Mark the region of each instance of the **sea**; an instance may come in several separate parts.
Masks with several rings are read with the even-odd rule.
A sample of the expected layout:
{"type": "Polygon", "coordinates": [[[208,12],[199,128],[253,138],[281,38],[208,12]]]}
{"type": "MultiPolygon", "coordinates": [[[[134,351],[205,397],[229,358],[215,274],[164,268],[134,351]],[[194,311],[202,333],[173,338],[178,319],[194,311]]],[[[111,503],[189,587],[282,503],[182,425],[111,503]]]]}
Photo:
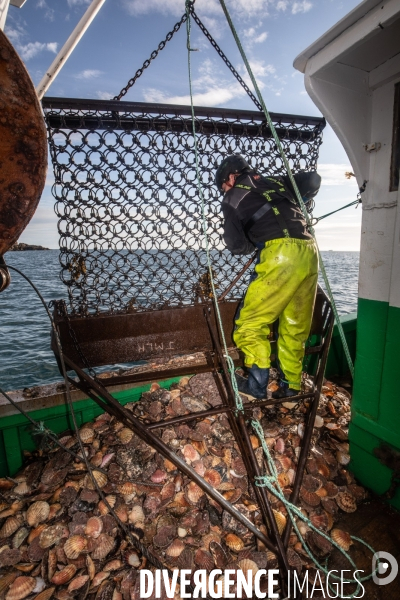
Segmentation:
{"type": "MultiPolygon", "coordinates": [[[[0,387],[6,391],[50,383],[60,380],[60,374],[53,354],[50,348],[50,326],[48,317],[42,304],[30,285],[17,273],[11,272],[12,281],[10,287],[0,294],[0,387]]],[[[59,278],[60,269],[58,250],[38,251],[8,252],[5,257],[8,264],[17,268],[30,278],[42,295],[46,303],[56,299],[67,298],[66,288],[59,278]]],[[[323,260],[339,314],[348,314],[357,311],[357,300],[359,252],[322,251],[323,260]]],[[[321,277],[320,285],[324,287],[321,277]]]]}

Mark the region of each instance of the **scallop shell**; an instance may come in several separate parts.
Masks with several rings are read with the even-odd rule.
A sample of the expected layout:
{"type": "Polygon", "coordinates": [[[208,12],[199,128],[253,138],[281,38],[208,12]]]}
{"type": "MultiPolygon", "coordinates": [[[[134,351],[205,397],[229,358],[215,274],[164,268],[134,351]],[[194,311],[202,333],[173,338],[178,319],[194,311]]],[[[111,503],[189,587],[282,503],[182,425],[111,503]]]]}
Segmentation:
{"type": "Polygon", "coordinates": [[[68,588],[67,588],[69,592],[72,592],[77,590],[81,588],[86,584],[89,579],[89,575],[81,575],[76,577],[69,583],[68,588]]]}
{"type": "Polygon", "coordinates": [[[348,551],[353,542],[349,533],[339,529],[335,528],[336,529],[332,529],[331,534],[330,533],[332,539],[342,548],[346,551],[348,551]]]}
{"type": "Polygon", "coordinates": [[[145,521],[145,517],[143,509],[140,505],[134,505],[131,510],[129,514],[129,522],[134,523],[139,522],[143,522],[145,521]]]}
{"type": "Polygon", "coordinates": [[[0,538],[2,539],[7,538],[14,534],[18,530],[21,525],[21,518],[18,516],[11,516],[6,519],[0,531],[0,538]]]}
{"type": "Polygon", "coordinates": [[[162,469],[157,469],[151,476],[151,481],[155,483],[161,483],[165,480],[167,476],[166,472],[161,470],[162,469]]]}
{"type": "MultiPolygon", "coordinates": [[[[103,473],[99,471],[93,469],[92,474],[97,483],[98,487],[101,488],[103,487],[107,484],[108,480],[107,476],[103,473]]],[[[91,490],[95,490],[95,486],[92,480],[91,474],[87,474],[84,479],[84,486],[91,490]]]]}
{"type": "Polygon", "coordinates": [[[109,553],[114,547],[114,538],[106,534],[101,533],[97,540],[97,544],[95,550],[91,554],[92,559],[96,560],[100,560],[106,557],[109,553]]]}
{"type": "Polygon", "coordinates": [[[82,427],[79,432],[79,436],[83,444],[90,444],[93,442],[95,435],[94,430],[90,427],[82,427]]]}
{"type": "Polygon", "coordinates": [[[0,594],[2,595],[5,590],[11,585],[18,575],[18,573],[16,572],[12,572],[0,577],[0,594]]]}
{"type": "Polygon", "coordinates": [[[237,565],[246,575],[249,570],[253,573],[253,578],[259,570],[258,564],[251,560],[246,558],[241,560],[237,563],[237,565]]]}
{"type": "Polygon", "coordinates": [[[349,464],[350,460],[350,455],[344,452],[338,451],[336,453],[336,458],[339,464],[341,465],[345,465],[349,464]]]}
{"type": "Polygon", "coordinates": [[[67,558],[72,559],[77,559],[82,552],[86,549],[87,543],[86,539],[80,535],[73,535],[68,538],[64,545],[64,551],[67,558]]]}
{"type": "Polygon", "coordinates": [[[51,588],[47,588],[35,596],[33,600],[50,600],[56,588],[54,587],[49,587],[51,588]]]}
{"type": "Polygon", "coordinates": [[[344,511],[348,513],[356,512],[357,508],[355,497],[347,492],[339,492],[335,499],[339,507],[344,511]]]}
{"type": "Polygon", "coordinates": [[[200,455],[196,449],[194,448],[192,444],[186,444],[183,448],[182,452],[185,460],[189,464],[195,461],[200,459],[200,455]]]}
{"type": "Polygon", "coordinates": [[[274,448],[274,450],[280,454],[283,454],[285,450],[285,442],[283,438],[281,437],[277,439],[274,448]]]}
{"type": "MultiPolygon", "coordinates": [[[[102,500],[98,503],[98,508],[101,515],[103,516],[109,513],[109,509],[106,503],[102,500]]],[[[116,496],[114,495],[106,495],[105,498],[107,502],[111,507],[113,509],[116,503],[116,496]]]]}
{"type": "Polygon", "coordinates": [[[12,540],[12,544],[13,548],[19,548],[23,543],[28,536],[29,535],[29,531],[26,527],[21,527],[14,535],[12,540]]]}
{"type": "Polygon", "coordinates": [[[285,528],[286,524],[286,516],[284,515],[280,512],[274,509],[272,509],[274,514],[278,529],[279,534],[282,534],[285,528]]]}
{"type": "Polygon", "coordinates": [[[228,533],[224,540],[229,549],[235,552],[237,552],[241,551],[244,547],[244,542],[241,538],[236,535],[232,533],[228,533]]]}
{"type": "Polygon", "coordinates": [[[48,548],[59,542],[63,536],[66,530],[63,526],[59,525],[52,525],[54,526],[47,527],[40,533],[39,540],[39,544],[41,548],[48,548]]]}
{"type": "Polygon", "coordinates": [[[303,500],[310,506],[315,507],[319,505],[321,499],[319,495],[314,492],[312,492],[304,487],[305,486],[301,486],[300,491],[300,495],[303,500]]]}
{"type": "Polygon", "coordinates": [[[125,496],[130,495],[136,492],[136,485],[131,482],[126,482],[123,484],[121,484],[117,486],[118,492],[125,496]]]}
{"type": "Polygon", "coordinates": [[[48,520],[50,520],[57,516],[60,511],[62,511],[62,507],[61,504],[57,503],[50,505],[50,512],[49,510],[48,520]]]}
{"type": "Polygon", "coordinates": [[[27,481],[24,481],[20,483],[13,489],[13,493],[20,495],[26,495],[30,493],[32,488],[25,482],[27,481]]]}
{"type": "Polygon", "coordinates": [[[320,428],[323,427],[324,423],[324,420],[320,415],[316,415],[314,423],[314,427],[316,428],[320,428]]]}
{"type": "Polygon", "coordinates": [[[113,509],[118,518],[124,523],[128,522],[128,509],[126,505],[125,504],[121,504],[113,509]]]}
{"type": "Polygon", "coordinates": [[[203,549],[204,548],[199,548],[195,554],[194,560],[196,565],[201,569],[205,569],[206,571],[210,571],[214,569],[215,565],[214,560],[211,554],[203,549]]]}
{"type": "Polygon", "coordinates": [[[320,514],[315,514],[310,516],[310,520],[311,522],[317,529],[322,529],[320,530],[326,531],[328,527],[328,520],[327,513],[323,512],[320,514]]]}
{"type": "MultiPolygon", "coordinates": [[[[137,568],[140,566],[141,562],[140,558],[137,552],[131,549],[125,553],[125,560],[128,565],[137,568]]],[[[113,570],[106,567],[103,570],[108,571],[113,570]]],[[[111,561],[114,562],[116,561],[111,561]]]]}
{"type": "Polygon", "coordinates": [[[26,597],[31,594],[34,589],[36,585],[36,578],[27,576],[19,576],[14,580],[5,596],[5,600],[20,600],[26,597]]]}
{"type": "Polygon", "coordinates": [[[204,474],[204,477],[205,481],[209,483],[212,487],[217,488],[220,486],[221,482],[221,477],[218,471],[214,469],[207,469],[204,474]]]}
{"type": "Polygon", "coordinates": [[[51,582],[57,585],[63,585],[70,581],[75,574],[77,570],[76,566],[72,564],[69,564],[60,571],[56,572],[51,579],[51,582]]]}
{"type": "MultiPolygon", "coordinates": [[[[123,565],[120,559],[114,559],[105,565],[103,570],[106,571],[111,571],[120,569],[123,565]]],[[[140,565],[140,560],[139,563],[140,565]]]]}
{"type": "Polygon", "coordinates": [[[289,476],[284,472],[283,472],[278,475],[278,481],[281,488],[284,488],[289,486],[291,482],[289,476]]]}
{"type": "Polygon", "coordinates": [[[50,511],[50,506],[47,502],[43,501],[37,501],[30,505],[27,511],[26,515],[26,519],[28,524],[33,527],[37,527],[38,524],[46,521],[49,515],[50,511]]]}
{"type": "Polygon", "coordinates": [[[204,493],[199,486],[192,481],[188,484],[188,485],[186,489],[186,496],[189,502],[193,505],[197,505],[198,501],[204,496],[204,493]]]}
{"type": "Polygon", "coordinates": [[[175,539],[168,547],[166,550],[166,554],[171,557],[174,558],[178,557],[181,554],[185,547],[185,545],[183,541],[179,539],[175,539]]]}
{"type": "Polygon", "coordinates": [[[241,457],[237,457],[232,461],[231,470],[231,471],[233,475],[240,478],[245,476],[247,473],[245,465],[241,457]]]}
{"type": "Polygon", "coordinates": [[[93,561],[89,555],[87,555],[86,559],[86,563],[89,576],[90,579],[92,580],[94,577],[96,573],[96,569],[95,565],[93,561]]]}
{"type": "Polygon", "coordinates": [[[95,517],[90,517],[87,522],[85,530],[85,535],[97,539],[101,533],[103,529],[103,522],[101,518],[99,517],[93,516],[95,517]]]}
{"type": "Polygon", "coordinates": [[[120,430],[117,434],[117,436],[122,444],[127,444],[132,440],[133,436],[133,432],[131,429],[127,428],[124,427],[124,428],[120,430]]]}

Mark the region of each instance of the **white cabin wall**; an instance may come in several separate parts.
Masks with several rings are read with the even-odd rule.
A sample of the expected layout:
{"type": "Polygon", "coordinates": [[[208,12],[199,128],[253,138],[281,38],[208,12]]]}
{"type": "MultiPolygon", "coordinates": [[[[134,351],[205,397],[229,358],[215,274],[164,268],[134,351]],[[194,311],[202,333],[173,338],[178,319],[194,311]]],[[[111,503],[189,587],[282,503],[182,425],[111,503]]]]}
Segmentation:
{"type": "Polygon", "coordinates": [[[373,91],[371,106],[371,129],[369,143],[377,143],[381,144],[380,150],[369,152],[369,170],[365,177],[368,181],[367,188],[363,196],[363,210],[361,240],[361,253],[359,283],[359,297],[370,300],[389,302],[392,288],[398,286],[392,273],[399,273],[400,263],[393,262],[394,239],[397,208],[397,192],[389,192],[390,178],[390,169],[392,146],[394,89],[395,81],[391,81],[373,91]]]}

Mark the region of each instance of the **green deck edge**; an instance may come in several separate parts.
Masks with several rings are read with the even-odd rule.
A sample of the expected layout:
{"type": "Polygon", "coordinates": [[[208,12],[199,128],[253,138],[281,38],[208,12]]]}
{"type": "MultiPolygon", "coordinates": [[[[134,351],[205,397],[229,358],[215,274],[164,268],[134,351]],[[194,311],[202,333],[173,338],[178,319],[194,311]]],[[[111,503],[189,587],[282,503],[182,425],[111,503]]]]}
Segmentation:
{"type": "MultiPolygon", "coordinates": [[[[35,440],[32,434],[32,427],[28,420],[22,414],[18,414],[2,418],[0,426],[0,477],[15,475],[22,466],[24,457],[23,451],[32,452],[36,447],[35,440]]],[[[30,416],[37,422],[42,422],[49,429],[58,434],[69,429],[74,429],[67,404],[30,412],[30,416]]],[[[73,403],[77,422],[79,426],[94,419],[104,411],[92,400],[88,399],[73,403]]],[[[132,402],[138,401],[142,393],[150,390],[150,383],[111,394],[123,405],[132,402]]],[[[176,377],[162,381],[158,384],[163,388],[168,388],[174,383],[179,381],[182,377],[176,377]]]]}

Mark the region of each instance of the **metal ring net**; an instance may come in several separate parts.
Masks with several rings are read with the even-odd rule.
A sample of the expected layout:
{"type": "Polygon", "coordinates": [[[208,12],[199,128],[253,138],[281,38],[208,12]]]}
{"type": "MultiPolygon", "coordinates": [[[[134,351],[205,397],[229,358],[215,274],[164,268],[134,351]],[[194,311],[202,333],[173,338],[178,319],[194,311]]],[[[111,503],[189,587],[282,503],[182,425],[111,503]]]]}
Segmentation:
{"type": "MultiPolygon", "coordinates": [[[[206,257],[196,173],[191,119],[187,107],[119,102],[48,99],[43,102],[55,177],[53,188],[60,240],[61,279],[68,288],[71,314],[86,316],[102,313],[145,311],[192,304],[209,295],[206,257]]],[[[232,255],[223,247],[221,197],[214,184],[214,172],[225,155],[241,153],[252,166],[265,175],[284,175],[284,168],[262,113],[254,111],[239,111],[200,108],[196,112],[196,131],[200,158],[201,180],[206,208],[207,228],[217,290],[221,293],[249,258],[232,255]]],[[[293,172],[316,169],[319,147],[322,141],[323,119],[280,115],[272,115],[293,172]]],[[[247,280],[241,280],[227,296],[227,300],[242,298],[247,280]]]]}

